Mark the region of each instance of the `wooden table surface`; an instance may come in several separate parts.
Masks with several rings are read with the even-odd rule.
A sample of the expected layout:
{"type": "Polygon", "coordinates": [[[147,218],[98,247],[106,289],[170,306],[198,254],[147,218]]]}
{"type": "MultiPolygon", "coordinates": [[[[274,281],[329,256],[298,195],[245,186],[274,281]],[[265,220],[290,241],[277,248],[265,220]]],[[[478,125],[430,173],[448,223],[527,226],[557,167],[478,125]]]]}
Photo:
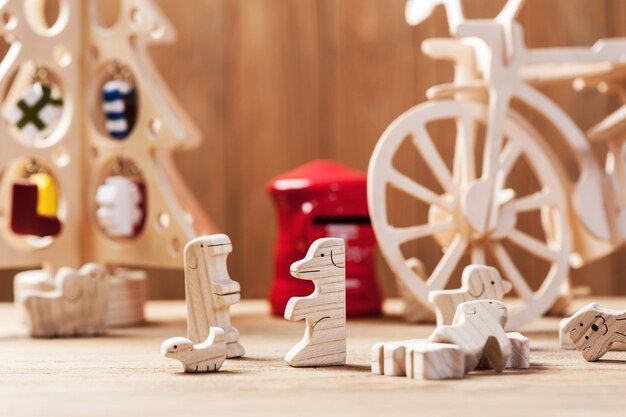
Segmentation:
{"type": "MultiPolygon", "coordinates": [[[[146,309],[150,324],[143,327],[112,330],[108,337],[96,338],[44,340],[29,339],[17,321],[12,304],[0,304],[0,417],[48,416],[122,416],[145,417],[189,415],[216,416],[266,416],[291,415],[295,417],[328,415],[353,416],[487,416],[499,411],[506,416],[622,416],[626,411],[626,352],[611,352],[599,363],[586,363],[577,352],[559,351],[557,339],[558,318],[543,318],[522,331],[531,339],[531,369],[498,374],[488,371],[473,373],[463,380],[445,381],[415,381],[400,377],[384,377],[370,374],[370,348],[376,342],[429,336],[433,327],[408,325],[392,314],[400,308],[397,302],[387,302],[386,309],[391,315],[383,318],[348,320],[348,365],[344,367],[309,369],[292,369],[282,361],[283,354],[302,337],[304,325],[269,316],[267,305],[260,301],[245,301],[233,308],[233,322],[239,329],[247,354],[244,359],[227,360],[219,373],[191,375],[182,374],[176,361],[159,356],[160,342],[167,338],[185,334],[185,308],[183,302],[152,302],[146,309]]],[[[626,307],[626,299],[599,299],[606,307],[626,307]]],[[[583,305],[590,300],[581,300],[576,305],[583,305]]]]}

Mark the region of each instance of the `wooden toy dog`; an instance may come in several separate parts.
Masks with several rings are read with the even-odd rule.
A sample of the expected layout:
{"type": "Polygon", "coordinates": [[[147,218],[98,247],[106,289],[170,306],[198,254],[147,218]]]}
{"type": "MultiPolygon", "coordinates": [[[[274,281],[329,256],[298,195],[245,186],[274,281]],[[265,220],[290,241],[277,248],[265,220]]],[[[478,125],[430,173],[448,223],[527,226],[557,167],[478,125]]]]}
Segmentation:
{"type": "Polygon", "coordinates": [[[104,266],[96,264],[86,264],[78,271],[68,268],[61,268],[55,278],[55,291],[25,291],[21,298],[23,307],[27,314],[27,324],[32,337],[49,337],[86,336],[101,335],[106,333],[107,325],[106,321],[108,297],[108,275],[104,266]]]}
{"type": "Polygon", "coordinates": [[[239,332],[230,322],[230,306],[240,301],[240,284],[229,277],[226,261],[228,254],[232,252],[232,246],[229,236],[222,234],[218,234],[195,238],[186,245],[184,251],[185,279],[187,311],[187,336],[194,343],[200,343],[205,341],[209,335],[211,327],[221,327],[225,333],[227,357],[233,358],[245,355],[245,350],[239,342],[239,332]]]}
{"type": "Polygon", "coordinates": [[[203,343],[194,345],[192,341],[183,337],[175,337],[164,341],[161,346],[161,352],[162,356],[175,359],[181,362],[184,372],[189,373],[214,372],[219,370],[226,358],[226,352],[225,331],[218,327],[210,327],[209,336],[203,343]]]}
{"type": "Polygon", "coordinates": [[[460,289],[431,291],[429,294],[429,300],[434,306],[436,310],[437,326],[447,325],[451,324],[458,306],[462,303],[475,300],[502,300],[505,294],[513,288],[510,282],[503,280],[497,269],[489,266],[481,265],[469,265],[464,270],[462,276],[462,285],[460,289]]]}
{"type": "Polygon", "coordinates": [[[616,342],[626,342],[626,311],[611,310],[602,307],[598,304],[592,303],[575,313],[562,328],[563,333],[569,336],[576,349],[581,352],[584,359],[590,362],[599,360],[602,356],[610,350],[612,345],[616,342]]]}
{"type": "Polygon", "coordinates": [[[504,329],[508,316],[508,310],[503,303],[493,300],[481,300],[462,303],[457,309],[452,325],[438,327],[429,338],[430,342],[451,343],[460,347],[465,354],[465,371],[468,372],[475,369],[479,366],[492,368],[499,372],[505,369],[511,352],[511,345],[504,329]]]}
{"type": "Polygon", "coordinates": [[[504,368],[525,369],[530,367],[530,347],[528,338],[518,333],[506,333],[503,338],[504,328],[508,314],[503,304],[497,301],[481,300],[461,304],[458,308],[453,325],[438,327],[429,340],[419,339],[395,342],[385,342],[374,345],[371,352],[371,368],[373,373],[389,376],[404,376],[417,379],[440,379],[461,378],[468,372],[478,368],[492,368],[500,371],[504,368]]]}
{"type": "Polygon", "coordinates": [[[344,365],[346,360],[345,267],[345,243],[343,239],[335,238],[323,238],[315,241],[310,247],[305,258],[292,264],[290,270],[292,276],[299,279],[312,280],[315,285],[315,291],[307,297],[293,297],[289,300],[284,315],[285,319],[295,321],[304,319],[306,323],[306,328],[304,336],[300,342],[291,348],[284,359],[294,367],[344,365]]]}

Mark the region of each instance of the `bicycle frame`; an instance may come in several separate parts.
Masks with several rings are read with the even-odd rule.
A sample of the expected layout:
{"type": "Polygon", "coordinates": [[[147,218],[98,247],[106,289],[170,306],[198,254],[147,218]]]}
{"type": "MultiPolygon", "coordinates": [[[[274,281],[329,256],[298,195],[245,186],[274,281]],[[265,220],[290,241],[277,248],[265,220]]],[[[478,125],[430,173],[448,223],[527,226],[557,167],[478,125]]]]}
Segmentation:
{"type": "MultiPolygon", "coordinates": [[[[528,49],[523,41],[523,29],[514,19],[525,0],[511,0],[495,20],[466,20],[463,16],[460,0],[414,0],[407,5],[407,19],[413,23],[423,20],[427,9],[431,11],[437,4],[442,4],[447,8],[449,24],[452,34],[459,38],[456,42],[462,43],[473,49],[474,59],[469,61],[459,50],[438,51],[434,48],[425,48],[425,52],[434,57],[445,57],[455,60],[457,75],[453,86],[444,86],[438,90],[461,100],[486,100],[489,110],[482,174],[472,185],[474,194],[479,187],[493,195],[497,181],[495,174],[498,162],[497,157],[503,145],[503,134],[504,122],[512,113],[510,106],[513,99],[517,99],[548,118],[566,141],[572,152],[580,169],[580,175],[574,187],[571,203],[574,216],[570,216],[584,227],[577,246],[594,246],[593,253],[584,249],[579,251],[583,259],[573,265],[578,266],[585,260],[594,259],[609,253],[624,240],[624,236],[613,226],[616,221],[614,211],[606,207],[604,192],[606,174],[595,156],[585,135],[569,116],[552,100],[530,84],[528,75],[535,68],[566,63],[590,64],[611,62],[626,65],[626,39],[622,41],[602,40],[591,48],[558,48],[528,49]],[[411,14],[409,9],[418,5],[421,12],[411,14]],[[588,245],[583,240],[593,240],[592,244],[588,245]],[[488,94],[467,94],[472,91],[488,94]]],[[[496,212],[481,212],[473,218],[467,218],[478,231],[488,229],[496,217],[496,212]]],[[[576,74],[569,73],[560,78],[574,78],[576,74]]],[[[428,96],[436,98],[438,89],[434,89],[435,93],[428,96]]],[[[545,77],[544,81],[550,82],[550,77],[545,77]]],[[[536,135],[538,140],[543,140],[540,135],[536,135]]],[[[559,78],[552,75],[552,80],[559,78]]]]}

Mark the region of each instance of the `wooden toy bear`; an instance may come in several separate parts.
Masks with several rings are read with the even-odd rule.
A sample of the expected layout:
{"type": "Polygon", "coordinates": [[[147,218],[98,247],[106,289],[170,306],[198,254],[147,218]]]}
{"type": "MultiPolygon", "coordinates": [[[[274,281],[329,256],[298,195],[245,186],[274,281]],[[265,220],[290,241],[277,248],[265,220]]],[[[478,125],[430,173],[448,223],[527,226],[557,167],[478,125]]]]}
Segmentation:
{"type": "Polygon", "coordinates": [[[577,350],[581,352],[584,359],[590,362],[599,360],[603,355],[609,351],[614,343],[619,342],[626,342],[626,311],[622,311],[607,309],[602,307],[598,304],[592,303],[575,313],[562,328],[563,335],[568,335],[577,350]]]}
{"type": "Polygon", "coordinates": [[[462,279],[462,285],[460,289],[431,291],[429,294],[429,301],[435,306],[437,323],[438,326],[447,325],[451,324],[455,315],[458,305],[467,301],[480,300],[502,300],[505,294],[513,288],[510,282],[503,280],[497,269],[489,266],[481,265],[469,265],[463,270],[462,279]]]}
{"type": "Polygon", "coordinates": [[[291,348],[285,357],[285,361],[295,367],[344,365],[346,360],[345,257],[345,243],[343,239],[337,238],[323,238],[315,241],[310,247],[304,259],[293,263],[290,269],[291,276],[299,279],[310,280],[315,284],[315,290],[311,295],[304,297],[292,297],[287,304],[284,316],[287,320],[296,321],[304,319],[306,323],[306,328],[304,336],[300,342],[291,348]]]}
{"type": "Polygon", "coordinates": [[[46,337],[91,336],[105,334],[107,327],[108,275],[104,266],[96,264],[86,264],[78,271],[68,268],[61,268],[55,278],[55,290],[49,291],[25,291],[22,296],[21,301],[27,316],[27,324],[32,337],[46,337]]]}
{"type": "Polygon", "coordinates": [[[175,359],[181,362],[184,373],[191,373],[214,372],[220,369],[226,358],[226,351],[225,334],[224,330],[218,327],[211,327],[207,338],[203,343],[194,345],[192,341],[183,337],[173,337],[163,342],[161,346],[161,352],[162,356],[175,359]]]}
{"type": "Polygon", "coordinates": [[[232,252],[232,246],[229,236],[222,234],[217,234],[192,239],[186,246],[184,250],[185,278],[187,313],[187,336],[194,343],[203,343],[209,335],[211,327],[219,327],[224,330],[228,359],[245,355],[245,350],[239,342],[239,332],[230,322],[230,306],[240,301],[240,284],[229,277],[226,263],[228,254],[232,252]]]}

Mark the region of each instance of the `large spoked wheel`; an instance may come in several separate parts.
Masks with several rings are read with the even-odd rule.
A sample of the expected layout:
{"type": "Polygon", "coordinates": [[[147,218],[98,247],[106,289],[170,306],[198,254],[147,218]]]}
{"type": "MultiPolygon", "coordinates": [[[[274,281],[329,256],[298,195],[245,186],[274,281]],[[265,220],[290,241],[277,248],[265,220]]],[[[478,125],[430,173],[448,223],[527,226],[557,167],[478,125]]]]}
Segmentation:
{"type": "Polygon", "coordinates": [[[416,106],[398,118],[390,125],[377,144],[368,168],[368,200],[372,223],[384,256],[395,273],[424,305],[428,305],[428,292],[446,287],[452,276],[469,263],[492,264],[513,284],[516,300],[508,300],[510,312],[507,328],[519,327],[542,315],[551,307],[568,275],[571,240],[567,215],[567,203],[562,177],[540,142],[537,132],[513,113],[504,124],[504,141],[498,159],[494,198],[486,198],[479,188],[470,186],[475,182],[484,150],[478,133],[486,127],[488,110],[480,103],[453,101],[433,101],[416,106]],[[404,210],[389,204],[391,189],[427,207],[427,218],[419,224],[397,226],[391,219],[392,211],[404,210]],[[402,249],[403,244],[428,239],[440,247],[436,252],[441,259],[431,260],[432,268],[421,277],[412,266],[412,257],[402,249]],[[410,143],[411,152],[417,152],[426,169],[437,184],[429,187],[420,172],[412,177],[397,167],[394,162],[400,153],[406,154],[406,142],[410,143]],[[452,136],[454,153],[453,161],[446,161],[428,127],[432,122],[447,121],[457,128],[452,136]],[[482,210],[490,213],[488,227],[477,228],[471,215],[482,210]],[[530,168],[521,181],[510,176],[521,160],[530,168]],[[534,270],[531,278],[520,272],[535,262],[545,264],[540,273],[534,270]],[[531,225],[533,232],[525,231],[529,221],[522,220],[528,215],[537,217],[531,225]],[[524,189],[527,182],[537,183],[537,190],[530,192],[524,189]]]}

